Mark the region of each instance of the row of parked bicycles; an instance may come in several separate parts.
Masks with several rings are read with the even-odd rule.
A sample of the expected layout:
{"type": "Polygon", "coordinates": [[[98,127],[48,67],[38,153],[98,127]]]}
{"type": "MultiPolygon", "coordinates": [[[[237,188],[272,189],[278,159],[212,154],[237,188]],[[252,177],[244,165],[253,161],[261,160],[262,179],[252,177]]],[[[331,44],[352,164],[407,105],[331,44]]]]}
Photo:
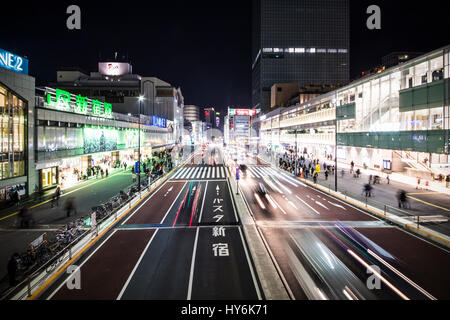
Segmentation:
{"type": "MultiPolygon", "coordinates": [[[[52,232],[45,232],[38,241],[29,244],[27,251],[19,255],[18,264],[18,268],[22,273],[26,274],[30,273],[46,264],[46,271],[51,272],[62,260],[64,256],[63,251],[77,239],[90,230],[90,216],[86,217],[82,216],[52,232]],[[50,263],[47,263],[52,259],[54,260],[50,263]]],[[[125,191],[120,191],[120,193],[112,198],[108,201],[98,206],[92,207],[92,212],[96,212],[96,221],[99,223],[121,208],[133,198],[138,192],[138,186],[133,186],[125,191]]],[[[141,189],[146,188],[149,180],[145,179],[141,183],[141,189]]],[[[152,176],[152,179],[156,179],[156,176],[152,176]]]]}
{"type": "MultiPolygon", "coordinates": [[[[139,191],[138,186],[133,186],[126,191],[121,190],[119,194],[115,196],[108,201],[104,203],[97,206],[92,207],[92,212],[96,212],[96,220],[101,221],[106,218],[122,207],[132,199],[139,191]]],[[[148,180],[144,179],[141,183],[141,190],[148,186],[148,180]]]]}

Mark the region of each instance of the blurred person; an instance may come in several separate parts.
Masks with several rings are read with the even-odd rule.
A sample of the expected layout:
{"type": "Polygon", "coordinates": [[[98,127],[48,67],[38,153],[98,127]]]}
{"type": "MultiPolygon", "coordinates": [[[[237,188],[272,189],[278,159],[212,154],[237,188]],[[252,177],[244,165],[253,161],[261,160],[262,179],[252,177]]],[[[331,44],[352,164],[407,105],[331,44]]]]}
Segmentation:
{"type": "Polygon", "coordinates": [[[7,267],[9,282],[9,284],[12,288],[16,283],[16,275],[18,268],[18,263],[19,255],[18,253],[14,253],[10,258],[8,261],[7,267]]]}
{"type": "Polygon", "coordinates": [[[74,211],[76,216],[76,210],[75,206],[74,199],[75,198],[71,197],[67,199],[65,203],[65,208],[67,217],[70,217],[71,212],[74,211]]]}
{"type": "Polygon", "coordinates": [[[52,200],[51,206],[53,209],[55,202],[56,204],[56,206],[59,207],[59,201],[61,194],[61,190],[59,185],[58,185],[54,193],[52,200]]]}
{"type": "Polygon", "coordinates": [[[372,195],[371,190],[372,192],[372,186],[370,184],[366,184],[365,186],[364,184],[364,189],[362,190],[366,193],[365,194],[366,199],[367,197],[371,197],[372,195]]]}

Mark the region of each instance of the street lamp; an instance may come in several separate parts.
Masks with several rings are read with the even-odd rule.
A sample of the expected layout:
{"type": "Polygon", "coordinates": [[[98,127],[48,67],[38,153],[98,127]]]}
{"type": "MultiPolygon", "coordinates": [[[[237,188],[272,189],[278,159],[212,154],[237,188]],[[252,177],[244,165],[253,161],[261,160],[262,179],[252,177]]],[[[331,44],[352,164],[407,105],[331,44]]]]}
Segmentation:
{"type": "Polygon", "coordinates": [[[138,140],[138,190],[140,193],[141,189],[141,181],[140,176],[141,178],[141,171],[140,173],[141,167],[141,137],[140,139],[141,133],[141,104],[144,99],[144,96],[140,95],[142,96],[139,96],[139,114],[138,112],[139,120],[138,140]]]}

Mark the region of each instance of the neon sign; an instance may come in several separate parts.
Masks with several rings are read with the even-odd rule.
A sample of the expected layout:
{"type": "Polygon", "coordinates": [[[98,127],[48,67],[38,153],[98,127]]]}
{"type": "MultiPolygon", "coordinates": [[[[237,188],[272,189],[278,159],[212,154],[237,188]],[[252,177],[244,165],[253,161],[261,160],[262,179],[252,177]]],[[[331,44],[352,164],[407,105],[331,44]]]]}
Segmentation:
{"type": "Polygon", "coordinates": [[[2,49],[0,49],[0,67],[20,73],[27,74],[28,74],[28,60],[19,56],[9,52],[2,49]]]}
{"type": "Polygon", "coordinates": [[[261,112],[261,109],[229,109],[229,115],[232,116],[236,115],[249,116],[253,116],[261,112]]]}
{"type": "Polygon", "coordinates": [[[164,128],[166,128],[166,119],[164,118],[158,117],[153,115],[152,118],[152,122],[153,126],[164,128]]]}
{"type": "Polygon", "coordinates": [[[75,95],[68,92],[64,90],[58,89],[46,88],[46,107],[51,107],[52,109],[56,109],[68,112],[72,112],[80,114],[91,115],[99,117],[108,118],[112,118],[112,105],[109,103],[89,99],[80,95],[75,95]]]}

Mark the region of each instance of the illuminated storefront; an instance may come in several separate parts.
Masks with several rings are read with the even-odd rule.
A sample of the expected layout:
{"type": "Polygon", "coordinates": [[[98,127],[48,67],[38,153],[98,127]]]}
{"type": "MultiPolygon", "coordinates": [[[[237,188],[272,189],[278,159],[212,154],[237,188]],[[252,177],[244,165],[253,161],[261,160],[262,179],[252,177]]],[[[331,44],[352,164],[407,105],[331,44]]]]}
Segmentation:
{"type": "Polygon", "coordinates": [[[151,118],[142,116],[140,125],[137,117],[114,113],[109,108],[109,103],[92,100],[60,90],[43,88],[44,94],[37,98],[39,102],[36,109],[37,117],[37,160],[36,169],[40,171],[41,180],[40,188],[49,188],[59,184],[64,189],[96,175],[96,168],[112,174],[115,170],[124,168],[124,162],[130,169],[138,159],[138,153],[139,139],[141,146],[141,159],[151,158],[153,146],[166,146],[169,135],[166,119],[155,117],[151,118]],[[53,178],[49,175],[50,171],[57,171],[53,178]],[[53,165],[56,160],[58,163],[55,169],[53,165]]]}
{"type": "MultiPolygon", "coordinates": [[[[0,180],[7,180],[12,178],[21,177],[26,175],[26,153],[25,142],[26,128],[25,128],[27,108],[26,102],[20,97],[0,82],[0,180]]],[[[0,189],[0,201],[9,200],[9,193],[15,186],[8,186],[0,189]]]]}
{"type": "Polygon", "coordinates": [[[261,138],[265,145],[278,145],[283,147],[283,152],[287,149],[297,149],[300,154],[307,152],[318,158],[334,157],[337,142],[337,153],[339,162],[349,164],[353,161],[357,166],[366,167],[373,170],[403,172],[410,176],[420,176],[431,180],[436,175],[450,173],[446,168],[450,162],[448,146],[450,128],[449,111],[450,73],[450,45],[402,64],[363,78],[336,90],[292,107],[278,110],[279,120],[275,110],[261,120],[261,138]]]}

